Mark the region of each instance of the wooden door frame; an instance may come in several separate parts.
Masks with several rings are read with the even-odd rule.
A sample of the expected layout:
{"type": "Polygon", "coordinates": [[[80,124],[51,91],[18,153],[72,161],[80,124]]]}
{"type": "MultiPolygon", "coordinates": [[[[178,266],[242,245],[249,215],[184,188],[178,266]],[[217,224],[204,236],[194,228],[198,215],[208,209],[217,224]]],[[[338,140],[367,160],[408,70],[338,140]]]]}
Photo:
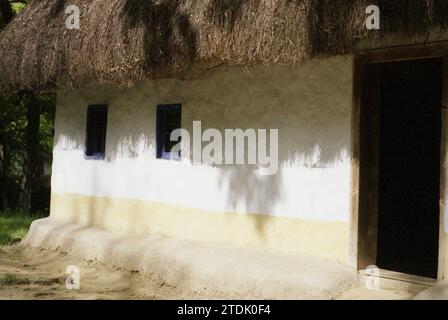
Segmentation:
{"type": "MultiPolygon", "coordinates": [[[[350,246],[349,251],[350,264],[357,270],[361,270],[370,265],[374,265],[376,261],[377,229],[378,212],[374,209],[370,211],[370,216],[365,217],[365,213],[361,213],[362,203],[360,198],[362,186],[361,182],[360,161],[361,152],[360,148],[363,137],[361,137],[362,113],[365,107],[363,101],[362,80],[366,73],[369,64],[387,62],[434,58],[443,58],[442,100],[441,149],[440,184],[439,254],[438,259],[438,280],[448,277],[448,269],[444,262],[445,252],[445,232],[444,228],[445,218],[445,212],[448,202],[448,187],[446,183],[448,176],[448,154],[447,150],[448,140],[448,42],[437,43],[415,46],[398,47],[357,52],[354,56],[353,79],[353,95],[351,129],[351,197],[350,220],[350,246]]],[[[371,173],[371,177],[375,177],[375,173],[371,173]]],[[[376,133],[372,133],[374,137],[376,133]]]]}

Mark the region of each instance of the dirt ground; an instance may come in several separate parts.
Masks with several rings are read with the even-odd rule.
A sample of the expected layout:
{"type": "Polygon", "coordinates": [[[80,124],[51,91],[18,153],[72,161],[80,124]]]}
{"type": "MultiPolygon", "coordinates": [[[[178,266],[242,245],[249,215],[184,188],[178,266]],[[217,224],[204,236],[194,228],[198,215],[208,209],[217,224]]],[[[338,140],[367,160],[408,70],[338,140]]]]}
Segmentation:
{"type": "MultiPolygon", "coordinates": [[[[159,279],[152,279],[139,273],[110,267],[95,261],[84,261],[74,258],[59,250],[52,250],[32,248],[19,244],[12,246],[0,247],[0,279],[8,275],[14,275],[14,281],[6,285],[0,283],[0,299],[32,299],[36,300],[55,299],[211,299],[218,299],[239,298],[229,296],[224,293],[179,290],[175,287],[168,285],[159,279]],[[66,276],[65,271],[68,265],[77,265],[81,271],[81,288],[77,290],[68,290],[65,285],[66,276]]],[[[341,295],[338,299],[408,299],[413,297],[405,292],[391,291],[372,291],[360,287],[351,289],[341,295]]]]}
{"type": "Polygon", "coordinates": [[[201,292],[181,292],[175,288],[157,280],[145,277],[138,273],[108,267],[101,263],[92,261],[83,261],[69,256],[58,250],[49,250],[32,248],[21,245],[16,245],[5,247],[0,247],[0,278],[6,275],[13,275],[17,277],[13,284],[0,285],[0,299],[31,299],[36,300],[45,299],[203,299],[201,292]],[[65,282],[68,275],[64,273],[68,265],[77,265],[81,271],[81,288],[77,290],[66,290],[65,282]]]}

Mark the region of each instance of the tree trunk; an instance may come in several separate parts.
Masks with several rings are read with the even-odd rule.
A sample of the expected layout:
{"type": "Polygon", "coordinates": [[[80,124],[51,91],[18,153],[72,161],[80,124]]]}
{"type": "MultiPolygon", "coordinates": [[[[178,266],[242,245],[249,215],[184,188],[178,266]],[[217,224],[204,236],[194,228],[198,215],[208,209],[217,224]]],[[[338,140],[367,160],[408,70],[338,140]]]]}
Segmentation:
{"type": "Polygon", "coordinates": [[[25,136],[25,144],[26,152],[23,165],[23,172],[20,186],[19,207],[20,211],[24,213],[29,213],[31,210],[31,197],[35,183],[37,164],[38,166],[38,150],[39,138],[40,116],[40,107],[38,98],[34,92],[28,92],[23,93],[24,102],[27,109],[27,126],[25,136]]]}
{"type": "MultiPolygon", "coordinates": [[[[6,153],[4,140],[2,136],[0,136],[0,202],[1,206],[0,207],[4,210],[10,208],[9,204],[8,193],[8,175],[7,173],[8,167],[6,159],[6,153]]],[[[4,23],[7,24],[11,21],[14,16],[14,13],[11,6],[10,2],[7,0],[0,0],[0,12],[4,23]]]]}
{"type": "Polygon", "coordinates": [[[14,16],[14,13],[8,0],[0,0],[0,11],[3,17],[5,24],[7,24],[11,21],[14,16]]]}
{"type": "Polygon", "coordinates": [[[7,190],[8,190],[7,169],[7,165],[5,159],[5,154],[3,137],[0,134],[0,198],[1,208],[4,210],[10,209],[9,204],[7,190]]]}

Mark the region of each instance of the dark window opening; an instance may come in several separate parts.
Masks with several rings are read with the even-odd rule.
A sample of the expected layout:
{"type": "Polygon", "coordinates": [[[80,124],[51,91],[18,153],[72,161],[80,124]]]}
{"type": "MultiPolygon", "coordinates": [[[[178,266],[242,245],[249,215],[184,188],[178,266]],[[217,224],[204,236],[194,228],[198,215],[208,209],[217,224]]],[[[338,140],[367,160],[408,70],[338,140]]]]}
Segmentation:
{"type": "Polygon", "coordinates": [[[86,151],[85,153],[86,157],[94,159],[104,159],[105,155],[106,136],[107,122],[107,105],[93,105],[88,107],[87,115],[86,138],[86,151]]]}
{"type": "Polygon", "coordinates": [[[179,143],[180,139],[179,137],[179,141],[171,141],[170,136],[173,131],[181,127],[181,104],[177,104],[173,105],[157,105],[157,139],[157,158],[162,159],[180,159],[180,152],[176,155],[170,156],[171,151],[174,146],[179,143]]]}

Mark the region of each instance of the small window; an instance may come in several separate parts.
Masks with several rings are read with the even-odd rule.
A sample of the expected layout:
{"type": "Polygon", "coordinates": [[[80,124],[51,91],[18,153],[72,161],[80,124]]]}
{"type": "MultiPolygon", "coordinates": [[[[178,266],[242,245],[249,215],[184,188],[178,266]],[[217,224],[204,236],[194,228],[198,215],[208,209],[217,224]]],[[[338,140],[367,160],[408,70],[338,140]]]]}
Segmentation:
{"type": "Polygon", "coordinates": [[[92,105],[88,107],[87,115],[86,138],[86,151],[85,153],[86,157],[94,159],[104,159],[105,155],[106,136],[107,120],[107,105],[92,105]]]}
{"type": "MultiPolygon", "coordinates": [[[[172,149],[179,141],[170,141],[170,136],[173,131],[181,127],[181,104],[176,104],[174,105],[159,105],[157,108],[157,158],[166,159],[170,159],[170,153],[172,149]]],[[[180,151],[176,158],[180,160],[180,151]]]]}

